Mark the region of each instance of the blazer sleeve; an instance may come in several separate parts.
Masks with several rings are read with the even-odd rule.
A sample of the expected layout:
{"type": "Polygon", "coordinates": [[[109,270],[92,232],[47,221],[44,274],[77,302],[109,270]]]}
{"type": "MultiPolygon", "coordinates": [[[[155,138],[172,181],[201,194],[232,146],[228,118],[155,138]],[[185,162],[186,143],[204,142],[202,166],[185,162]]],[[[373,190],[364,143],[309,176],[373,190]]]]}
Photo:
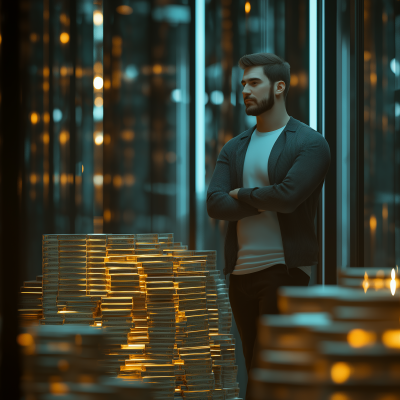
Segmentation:
{"type": "Polygon", "coordinates": [[[227,150],[227,143],[222,149],[217,159],[216,165],[207,193],[207,213],[212,218],[229,221],[237,221],[243,218],[260,214],[257,208],[253,206],[240,201],[230,196],[229,192],[236,188],[231,188],[230,182],[231,182],[229,163],[229,153],[227,150]]]}
{"type": "Polygon", "coordinates": [[[327,141],[318,133],[302,143],[301,148],[292,166],[284,179],[281,183],[263,187],[247,188],[241,188],[238,193],[238,199],[244,203],[263,210],[284,213],[291,213],[312,194],[324,179],[329,168],[330,162],[330,150],[327,141]]]}

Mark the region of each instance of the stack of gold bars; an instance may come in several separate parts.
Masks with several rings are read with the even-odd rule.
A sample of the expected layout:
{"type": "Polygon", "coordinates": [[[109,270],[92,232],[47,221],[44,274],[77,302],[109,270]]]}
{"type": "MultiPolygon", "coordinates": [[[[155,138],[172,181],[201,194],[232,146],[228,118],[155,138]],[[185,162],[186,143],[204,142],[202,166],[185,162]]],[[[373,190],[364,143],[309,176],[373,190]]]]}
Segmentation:
{"type": "Polygon", "coordinates": [[[25,281],[22,286],[20,290],[19,309],[18,308],[19,316],[21,322],[21,326],[27,326],[37,321],[42,318],[42,276],[37,276],[36,280],[30,281],[25,281]]]}
{"type": "Polygon", "coordinates": [[[399,280],[394,269],[366,270],[359,268],[348,268],[339,271],[339,286],[288,287],[279,289],[279,310],[285,315],[275,315],[263,316],[259,322],[256,367],[250,373],[250,383],[251,399],[314,400],[366,400],[400,400],[400,309],[399,280]]]}
{"type": "Polygon", "coordinates": [[[238,399],[239,388],[236,381],[237,369],[235,362],[235,343],[230,331],[232,318],[226,285],[216,267],[216,251],[189,251],[185,244],[174,242],[172,233],[149,234],[131,234],[43,235],[43,317],[39,323],[43,325],[80,324],[103,330],[106,338],[103,347],[104,356],[100,363],[109,377],[118,377],[120,381],[138,381],[150,384],[155,390],[155,399],[177,398],[194,399],[238,399]]]}
{"type": "Polygon", "coordinates": [[[154,400],[153,390],[147,385],[141,383],[127,382],[104,376],[103,364],[99,362],[104,356],[103,350],[104,346],[104,333],[102,328],[70,324],[66,326],[32,326],[18,336],[18,341],[22,349],[23,363],[22,389],[27,399],[38,400],[66,399],[81,400],[104,400],[112,398],[123,399],[154,400]]]}

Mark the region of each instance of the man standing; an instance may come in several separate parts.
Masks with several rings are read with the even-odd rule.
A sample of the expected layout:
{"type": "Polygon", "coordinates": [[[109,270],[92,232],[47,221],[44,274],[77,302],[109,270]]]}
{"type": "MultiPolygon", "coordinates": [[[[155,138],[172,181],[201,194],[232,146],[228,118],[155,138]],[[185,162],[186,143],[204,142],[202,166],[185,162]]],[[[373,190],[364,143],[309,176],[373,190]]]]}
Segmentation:
{"type": "Polygon", "coordinates": [[[257,117],[257,125],[240,134],[225,144],[220,153],[207,193],[207,209],[209,217],[229,221],[225,242],[225,275],[230,273],[229,296],[234,317],[241,337],[248,374],[254,362],[253,352],[255,347],[258,317],[262,315],[279,313],[277,303],[277,289],[281,286],[308,286],[312,266],[318,263],[318,244],[314,223],[318,200],[330,162],[330,152],[328,144],[321,134],[287,114],[285,104],[290,82],[290,65],[272,53],[257,53],[242,57],[238,64],[244,71],[242,82],[246,113],[257,117]]]}

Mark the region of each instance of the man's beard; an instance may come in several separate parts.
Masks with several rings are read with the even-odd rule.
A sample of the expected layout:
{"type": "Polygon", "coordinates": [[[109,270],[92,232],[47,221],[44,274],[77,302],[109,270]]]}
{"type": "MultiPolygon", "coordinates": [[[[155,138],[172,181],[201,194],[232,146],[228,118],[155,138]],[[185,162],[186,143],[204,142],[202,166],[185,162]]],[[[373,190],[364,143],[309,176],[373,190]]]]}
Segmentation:
{"type": "MultiPolygon", "coordinates": [[[[259,102],[252,106],[250,102],[248,106],[246,106],[246,110],[245,110],[247,115],[256,116],[257,116],[269,110],[274,106],[274,102],[275,98],[273,91],[273,86],[271,86],[269,93],[269,98],[267,99],[263,99],[259,102]]],[[[252,101],[255,102],[255,100],[252,101]]]]}

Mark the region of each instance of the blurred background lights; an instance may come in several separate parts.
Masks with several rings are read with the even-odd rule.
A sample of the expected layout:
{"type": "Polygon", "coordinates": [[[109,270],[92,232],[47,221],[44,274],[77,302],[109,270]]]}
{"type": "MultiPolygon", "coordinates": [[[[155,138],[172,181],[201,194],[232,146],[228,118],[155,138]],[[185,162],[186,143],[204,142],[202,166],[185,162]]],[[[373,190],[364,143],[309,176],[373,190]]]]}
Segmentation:
{"type": "Polygon", "coordinates": [[[103,23],[103,14],[101,12],[97,11],[96,10],[93,14],[93,23],[97,26],[104,24],[103,23]]]}
{"type": "Polygon", "coordinates": [[[396,117],[400,116],[400,103],[397,103],[396,101],[395,106],[395,115],[396,117]]]}
{"type": "Polygon", "coordinates": [[[59,136],[59,140],[61,145],[64,145],[69,139],[69,132],[65,131],[62,131],[59,136]]]}
{"type": "Polygon", "coordinates": [[[64,44],[68,43],[69,41],[69,34],[65,32],[64,32],[60,34],[60,42],[64,44]]]}
{"type": "Polygon", "coordinates": [[[60,122],[62,118],[63,115],[61,110],[57,109],[54,109],[53,112],[53,118],[54,122],[60,122]]]}
{"type": "Polygon", "coordinates": [[[171,93],[171,97],[172,101],[177,102],[175,103],[181,102],[182,97],[181,90],[182,89],[174,89],[171,93]]]}
{"type": "Polygon", "coordinates": [[[400,349],[400,330],[388,330],[383,333],[382,337],[382,341],[383,343],[386,347],[400,349]]]}
{"type": "Polygon", "coordinates": [[[116,10],[117,12],[122,15],[129,15],[133,13],[133,9],[130,6],[126,5],[121,5],[116,8],[116,10]]]}
{"type": "Polygon", "coordinates": [[[29,346],[35,343],[34,342],[32,335],[28,333],[22,333],[17,336],[17,341],[20,346],[29,346]]]}
{"type": "Polygon", "coordinates": [[[94,88],[98,90],[102,88],[103,86],[103,78],[98,76],[94,78],[93,82],[94,88]]]}
{"type": "Polygon", "coordinates": [[[390,67],[392,71],[396,76],[400,76],[400,62],[394,58],[390,61],[390,67]]]}
{"type": "Polygon", "coordinates": [[[99,74],[103,73],[103,64],[99,61],[98,61],[94,64],[93,68],[94,72],[99,73],[99,74]]]}
{"type": "Polygon", "coordinates": [[[245,5],[245,12],[248,14],[249,13],[251,9],[251,5],[250,2],[246,2],[245,5]]]}
{"type": "Polygon", "coordinates": [[[94,103],[96,107],[101,107],[103,104],[103,98],[100,96],[99,96],[95,98],[94,103]]]}
{"type": "Polygon", "coordinates": [[[102,186],[103,184],[103,175],[101,174],[95,174],[93,177],[93,182],[95,186],[102,186]]]}
{"type": "Polygon", "coordinates": [[[101,145],[103,142],[103,133],[101,132],[95,132],[94,135],[94,141],[96,145],[101,145]]]}
{"type": "Polygon", "coordinates": [[[32,124],[36,124],[39,120],[39,116],[36,112],[32,112],[34,113],[31,113],[31,118],[30,116],[31,122],[32,124]]]}
{"type": "Polygon", "coordinates": [[[139,72],[135,65],[131,64],[126,67],[124,77],[127,81],[133,80],[138,76],[139,72]]]}
{"type": "Polygon", "coordinates": [[[161,74],[162,72],[162,66],[159,64],[155,64],[153,67],[153,73],[156,74],[161,74]]]}
{"type": "Polygon", "coordinates": [[[354,329],[349,332],[347,336],[347,340],[350,346],[357,348],[366,346],[374,344],[376,341],[376,335],[374,332],[370,332],[360,329],[354,329]]]}
{"type": "Polygon", "coordinates": [[[213,90],[215,91],[212,91],[210,96],[210,100],[212,104],[218,105],[222,104],[224,100],[224,96],[222,91],[218,90],[213,90]]]}
{"type": "Polygon", "coordinates": [[[391,272],[391,277],[390,286],[391,294],[394,296],[396,289],[397,284],[396,279],[395,269],[393,268],[391,272]]]}
{"type": "Polygon", "coordinates": [[[351,372],[350,366],[347,363],[343,362],[338,362],[334,364],[333,364],[331,368],[331,378],[334,383],[341,384],[345,382],[349,379],[351,372]]]}

